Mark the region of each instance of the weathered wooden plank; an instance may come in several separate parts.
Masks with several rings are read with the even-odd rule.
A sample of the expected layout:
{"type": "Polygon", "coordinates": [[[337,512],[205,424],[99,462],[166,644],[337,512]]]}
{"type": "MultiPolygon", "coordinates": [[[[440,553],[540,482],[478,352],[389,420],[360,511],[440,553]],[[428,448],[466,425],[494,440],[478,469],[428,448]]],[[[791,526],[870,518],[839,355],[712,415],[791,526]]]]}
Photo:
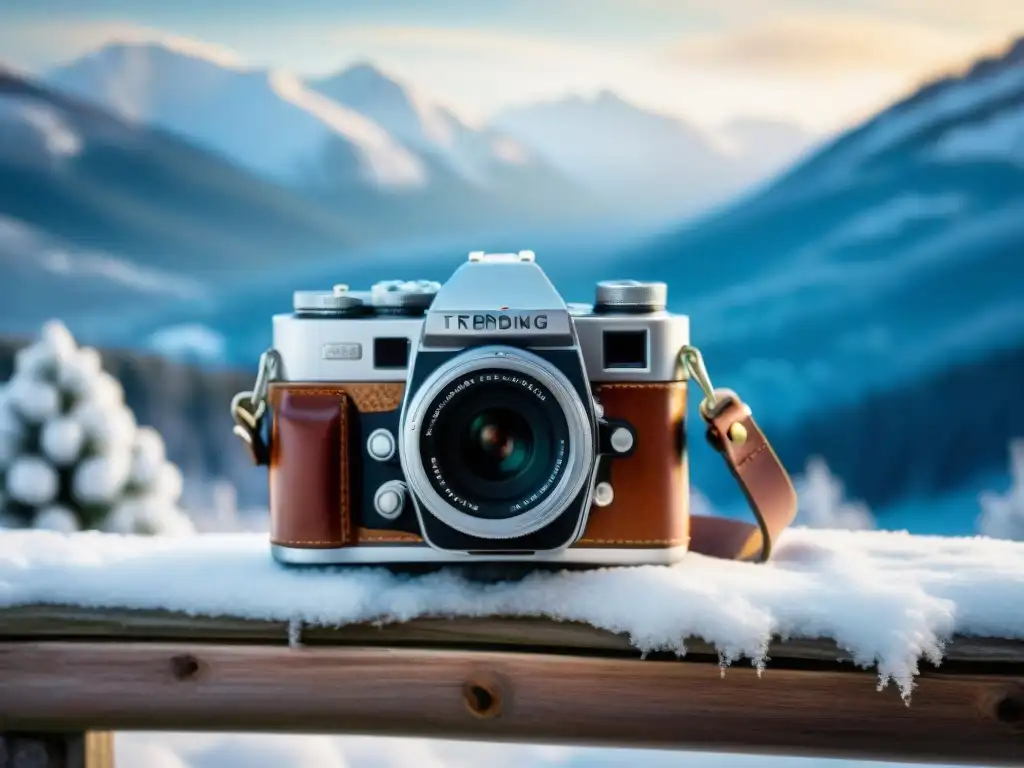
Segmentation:
{"type": "Polygon", "coordinates": [[[360,733],[510,741],[577,743],[921,761],[1024,764],[1024,677],[924,673],[908,707],[893,688],[878,692],[874,675],[868,673],[770,668],[760,677],[750,668],[734,667],[722,674],[717,664],[581,657],[535,653],[360,648],[93,642],[63,643],[21,641],[0,643],[0,730],[160,730],[360,733]]]}
{"type": "MultiPolygon", "coordinates": [[[[371,645],[455,648],[524,649],[615,654],[637,654],[627,636],[601,630],[585,624],[534,618],[500,618],[422,619],[385,625],[359,624],[336,627],[302,627],[301,642],[311,645],[371,645]]],[[[287,643],[290,629],[285,622],[257,621],[227,617],[190,616],[183,613],[38,605],[0,609],[0,639],[45,639],[178,640],[224,642],[287,643]]],[[[959,636],[946,647],[947,662],[1024,664],[1024,641],[959,636]]],[[[829,639],[792,639],[775,641],[769,649],[773,665],[793,661],[850,662],[852,657],[829,639]]],[[[696,637],[686,642],[690,656],[716,655],[713,647],[696,637]]]]}

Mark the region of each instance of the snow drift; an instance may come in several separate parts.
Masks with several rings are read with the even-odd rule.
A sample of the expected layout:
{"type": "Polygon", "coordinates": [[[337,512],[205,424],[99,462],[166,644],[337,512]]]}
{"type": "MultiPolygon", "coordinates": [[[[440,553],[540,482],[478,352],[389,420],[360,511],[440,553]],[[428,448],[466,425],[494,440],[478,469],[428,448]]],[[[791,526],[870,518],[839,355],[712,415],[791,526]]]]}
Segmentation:
{"type": "Polygon", "coordinates": [[[945,643],[956,633],[1024,640],[1024,543],[978,538],[917,537],[890,532],[793,529],[784,534],[774,559],[766,565],[716,560],[692,554],[676,567],[632,567],[581,572],[535,573],[521,580],[485,585],[446,571],[415,578],[396,576],[382,569],[286,569],[271,559],[265,534],[217,534],[183,537],[140,537],[87,532],[68,535],[42,531],[0,532],[0,607],[43,603],[131,609],[165,609],[193,615],[229,616],[324,625],[404,621],[419,617],[536,616],[583,623],[628,636],[639,650],[686,652],[686,638],[700,638],[716,647],[724,665],[746,657],[761,669],[772,637],[832,638],[861,666],[877,666],[881,687],[893,680],[909,698],[921,658],[940,663],[945,643]]]}

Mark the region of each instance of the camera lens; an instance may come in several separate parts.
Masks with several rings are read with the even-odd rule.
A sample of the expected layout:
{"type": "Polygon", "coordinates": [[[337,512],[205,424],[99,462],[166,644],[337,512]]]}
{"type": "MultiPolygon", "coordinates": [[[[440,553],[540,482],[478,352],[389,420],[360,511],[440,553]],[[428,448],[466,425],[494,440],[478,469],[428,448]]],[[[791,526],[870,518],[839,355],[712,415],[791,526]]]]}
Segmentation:
{"type": "Polygon", "coordinates": [[[427,471],[429,481],[436,491],[464,513],[479,518],[497,519],[514,517],[542,502],[554,489],[567,468],[570,437],[566,416],[549,389],[528,374],[500,369],[483,369],[448,381],[438,393],[427,410],[427,420],[420,442],[420,457],[427,471]]]}
{"type": "Polygon", "coordinates": [[[474,473],[490,481],[503,481],[511,479],[524,470],[533,455],[534,435],[530,425],[517,413],[506,408],[488,408],[472,419],[463,444],[463,460],[474,473]]]}
{"type": "Polygon", "coordinates": [[[403,418],[403,442],[400,454],[410,487],[425,512],[466,535],[490,539],[509,539],[524,536],[549,525],[567,510],[583,490],[594,465],[594,438],[586,405],[566,376],[553,364],[530,351],[498,346],[465,350],[450,363],[435,370],[417,389],[403,418]]]}

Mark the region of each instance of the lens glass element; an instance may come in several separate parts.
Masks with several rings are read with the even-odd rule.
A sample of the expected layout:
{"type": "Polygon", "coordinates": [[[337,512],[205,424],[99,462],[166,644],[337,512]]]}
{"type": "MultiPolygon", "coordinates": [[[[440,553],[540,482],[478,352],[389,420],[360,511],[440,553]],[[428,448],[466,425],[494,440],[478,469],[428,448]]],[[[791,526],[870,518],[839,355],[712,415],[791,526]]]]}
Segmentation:
{"type": "Polygon", "coordinates": [[[533,453],[534,435],[532,428],[521,415],[507,408],[498,407],[484,410],[471,421],[463,447],[465,464],[476,474],[490,481],[504,481],[515,477],[527,466],[533,453]]]}

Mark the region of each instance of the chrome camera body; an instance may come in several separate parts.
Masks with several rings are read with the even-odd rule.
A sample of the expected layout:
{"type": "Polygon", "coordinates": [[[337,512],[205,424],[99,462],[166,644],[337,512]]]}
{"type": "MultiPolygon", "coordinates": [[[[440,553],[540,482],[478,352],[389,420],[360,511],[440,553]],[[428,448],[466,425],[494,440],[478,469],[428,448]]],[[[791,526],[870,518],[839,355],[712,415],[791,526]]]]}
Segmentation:
{"type": "Polygon", "coordinates": [[[664,515],[685,516],[688,510],[632,511],[611,503],[613,498],[640,499],[651,480],[622,470],[613,483],[612,465],[630,462],[644,441],[678,446],[659,471],[686,474],[681,411],[677,423],[657,425],[674,436],[668,442],[654,435],[647,412],[676,413],[679,407],[660,407],[667,387],[686,392],[678,351],[689,342],[689,318],[668,312],[666,284],[619,280],[597,283],[593,304],[567,304],[529,251],[512,254],[473,253],[444,283],[384,281],[361,293],[340,285],[331,291],[296,291],[294,312],[273,318],[273,347],[278,365],[268,396],[272,414],[269,442],[272,553],[277,560],[292,564],[443,562],[473,560],[580,562],[594,565],[673,561],[686,550],[685,544],[646,532],[664,528],[664,515]],[[602,391],[615,398],[616,409],[605,408],[602,391]],[[600,522],[607,513],[621,517],[600,522]]]}

